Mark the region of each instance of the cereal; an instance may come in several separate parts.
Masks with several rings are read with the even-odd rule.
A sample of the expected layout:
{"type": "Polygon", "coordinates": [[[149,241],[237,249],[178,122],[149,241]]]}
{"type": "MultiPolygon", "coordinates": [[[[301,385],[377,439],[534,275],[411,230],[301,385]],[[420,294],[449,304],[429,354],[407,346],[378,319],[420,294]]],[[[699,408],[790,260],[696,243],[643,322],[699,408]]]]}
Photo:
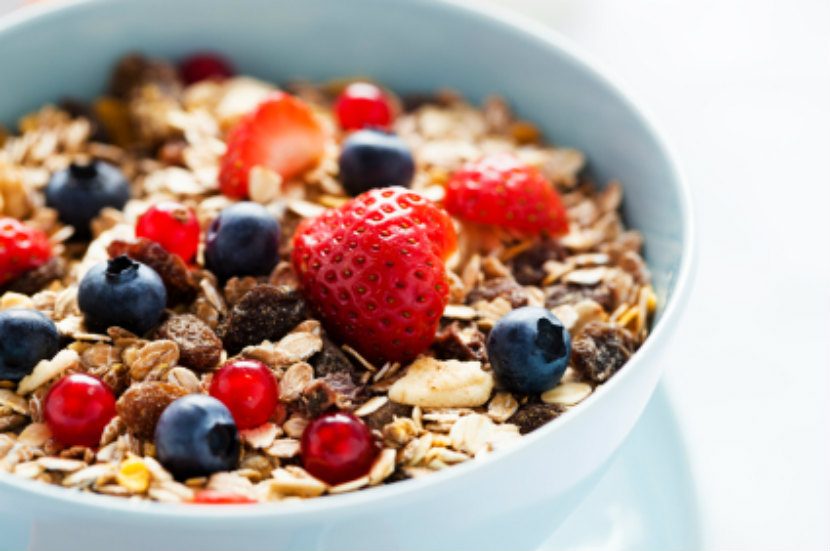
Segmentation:
{"type": "MultiPolygon", "coordinates": [[[[237,201],[219,193],[218,179],[229,130],[276,87],[245,76],[184,86],[172,64],[134,54],[123,58],[112,71],[109,94],[88,105],[77,102],[45,107],[20,119],[20,133],[0,139],[0,212],[45,231],[56,252],[51,260],[0,287],[0,307],[37,309],[55,322],[65,349],[39,362],[21,382],[0,381],[0,469],[34,480],[124,498],[186,503],[203,489],[239,494],[261,502],[304,499],[364,489],[433,473],[499,450],[576,407],[623,367],[646,338],[658,302],[643,254],[643,234],[623,227],[620,211],[625,186],[613,180],[600,191],[582,170],[587,161],[581,151],[543,144],[541,132],[531,121],[517,119],[505,99],[490,95],[479,109],[452,91],[402,101],[387,92],[397,114],[391,129],[406,142],[416,163],[411,189],[442,206],[448,204],[452,174],[465,163],[491,153],[508,151],[543,174],[562,199],[570,231],[564,235],[528,235],[509,228],[452,219],[459,246],[446,263],[447,300],[431,345],[405,358],[378,358],[349,341],[334,340],[336,328],[325,329],[320,305],[303,297],[304,276],[292,263],[292,234],[302,220],[344,206],[349,200],[340,181],[338,160],[342,147],[331,103],[346,81],[319,85],[303,82],[284,87],[308,102],[328,133],[319,163],[304,173],[285,175],[273,167],[254,165],[247,174],[247,194],[280,222],[279,260],[258,275],[240,274],[222,282],[205,266],[203,246],[190,266],[153,241],[135,236],[136,219],[159,200],[175,200],[193,209],[203,233],[222,210],[237,201]],[[155,458],[154,431],[160,415],[173,400],[188,394],[208,394],[215,371],[228,359],[251,358],[267,364],[280,384],[279,405],[265,423],[240,431],[240,458],[233,469],[179,481],[155,458]],[[545,393],[523,394],[502,385],[493,374],[487,347],[488,334],[502,316],[525,305],[550,309],[570,332],[573,352],[563,378],[545,393]],[[77,299],[80,280],[93,265],[124,253],[158,272],[168,293],[168,306],[155,328],[140,336],[113,326],[100,335],[88,331],[77,299]],[[71,239],[74,233],[43,200],[43,189],[53,172],[93,158],[115,164],[131,182],[131,198],[122,210],[105,208],[91,221],[93,240],[87,244],[71,239]],[[331,486],[303,469],[303,435],[311,420],[332,411],[351,412],[368,427],[379,453],[369,469],[353,480],[331,486]],[[98,448],[61,445],[44,422],[43,403],[52,383],[76,371],[99,377],[117,396],[117,415],[104,427],[98,448]]],[[[342,297],[333,297],[323,308],[336,307],[342,297]]]]}

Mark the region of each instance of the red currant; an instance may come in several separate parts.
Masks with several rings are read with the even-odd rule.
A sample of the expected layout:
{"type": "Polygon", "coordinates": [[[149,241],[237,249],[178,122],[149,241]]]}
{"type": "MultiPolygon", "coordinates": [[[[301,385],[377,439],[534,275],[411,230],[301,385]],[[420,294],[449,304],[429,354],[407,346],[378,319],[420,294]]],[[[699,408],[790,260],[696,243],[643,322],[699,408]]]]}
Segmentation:
{"type": "Polygon", "coordinates": [[[198,247],[200,235],[200,229],[194,210],[180,203],[172,201],[162,201],[149,208],[139,219],[136,226],[136,237],[145,237],[158,243],[166,250],[181,257],[186,262],[191,262],[195,255],[198,247]]]}
{"type": "Polygon", "coordinates": [[[104,428],[116,414],[116,399],[113,393],[105,383],[96,377],[81,373],[74,373],[63,378],[52,386],[45,398],[43,411],[45,420],[55,438],[62,443],[69,446],[79,445],[92,447],[98,445],[104,428]]]}
{"type": "Polygon", "coordinates": [[[335,102],[335,109],[340,126],[345,130],[353,130],[369,127],[388,128],[392,120],[392,109],[389,100],[380,88],[372,84],[361,82],[356,82],[347,86],[340,94],[335,102]]]}
{"type": "Polygon", "coordinates": [[[193,503],[206,504],[239,504],[256,503],[256,501],[244,495],[226,492],[210,489],[204,489],[196,492],[192,500],[193,503]]]}
{"type": "Polygon", "coordinates": [[[355,479],[368,473],[379,451],[373,440],[369,430],[360,420],[350,413],[342,412],[335,412],[322,415],[309,424],[304,431],[301,442],[301,455],[304,468],[312,475],[330,484],[338,484],[355,479]]]}
{"type": "Polygon", "coordinates": [[[234,75],[235,71],[229,60],[214,52],[200,52],[192,55],[184,59],[180,65],[180,72],[185,83],[189,85],[201,81],[210,79],[215,80],[222,80],[234,75]]]}
{"type": "Polygon", "coordinates": [[[279,395],[278,385],[273,373],[268,367],[256,360],[235,360],[226,364],[216,372],[210,386],[209,394],[221,402],[230,410],[239,429],[253,428],[269,420],[277,408],[279,395]]]}

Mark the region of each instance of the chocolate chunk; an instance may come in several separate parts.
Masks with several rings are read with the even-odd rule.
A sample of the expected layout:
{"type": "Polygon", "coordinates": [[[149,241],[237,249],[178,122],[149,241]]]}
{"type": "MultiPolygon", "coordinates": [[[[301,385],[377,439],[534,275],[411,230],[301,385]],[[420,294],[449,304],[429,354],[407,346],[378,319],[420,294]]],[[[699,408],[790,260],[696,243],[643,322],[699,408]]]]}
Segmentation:
{"type": "Polygon", "coordinates": [[[193,277],[184,261],[177,255],[170,253],[157,243],[146,238],[139,238],[133,243],[115,240],[108,246],[107,251],[111,258],[125,255],[134,260],[145,264],[157,272],[163,282],[167,292],[168,306],[192,302],[196,296],[198,288],[193,277]]]}
{"type": "Polygon", "coordinates": [[[561,261],[565,259],[566,255],[566,251],[559,242],[549,238],[534,242],[533,246],[514,257],[509,263],[516,281],[523,285],[539,285],[547,274],[542,266],[549,260],[561,261]]]}
{"type": "Polygon", "coordinates": [[[66,261],[61,257],[55,256],[39,267],[29,271],[16,278],[0,289],[1,292],[10,291],[30,295],[37,293],[53,281],[63,278],[66,272],[66,261]]]}
{"type": "Polygon", "coordinates": [[[305,388],[303,399],[306,404],[309,416],[314,418],[331,409],[350,409],[360,396],[361,388],[355,385],[347,373],[340,372],[327,375],[322,378],[315,379],[305,388]]]}
{"type": "Polygon", "coordinates": [[[323,336],[323,349],[309,359],[309,363],[313,366],[316,378],[324,377],[330,374],[343,373],[348,375],[351,379],[353,383],[357,384],[360,379],[361,371],[357,368],[334,342],[323,336]]]}
{"type": "Polygon", "coordinates": [[[138,438],[149,440],[153,439],[156,425],[162,413],[167,406],[178,398],[185,395],[186,391],[179,386],[167,383],[154,381],[141,383],[132,386],[119,398],[116,404],[116,409],[118,414],[124,422],[128,430],[138,438]]]}
{"type": "Polygon", "coordinates": [[[184,366],[201,371],[210,369],[219,363],[223,346],[222,342],[208,325],[194,315],[187,314],[173,316],[163,323],[158,332],[158,338],[172,340],[177,344],[180,352],[179,363],[184,366]]]}
{"type": "Polygon", "coordinates": [[[607,311],[612,311],[614,304],[614,297],[613,292],[607,284],[600,283],[594,286],[585,286],[573,284],[558,284],[544,289],[545,293],[545,306],[550,309],[561,305],[568,304],[572,305],[586,299],[590,299],[599,304],[607,311]]]}
{"type": "Polygon", "coordinates": [[[363,420],[370,430],[381,430],[383,426],[393,421],[395,417],[410,417],[412,412],[412,406],[397,403],[390,400],[373,412],[363,417],[363,420]]]}
{"type": "Polygon", "coordinates": [[[636,341],[628,330],[613,324],[595,321],[587,324],[577,338],[573,341],[571,359],[575,369],[593,381],[599,383],[606,381],[623,366],[636,349],[636,341]]]}
{"type": "Polygon", "coordinates": [[[454,322],[440,330],[436,335],[432,347],[438,359],[476,360],[484,363],[487,362],[487,357],[485,336],[472,323],[465,327],[458,321],[454,322]]]}
{"type": "Polygon", "coordinates": [[[557,417],[566,410],[564,407],[555,404],[533,403],[528,403],[522,407],[507,420],[507,422],[517,425],[521,434],[526,434],[542,426],[557,417]]]}
{"type": "Polygon", "coordinates": [[[276,342],[306,318],[306,308],[304,300],[298,291],[287,287],[276,287],[268,285],[258,285],[247,293],[235,304],[225,320],[219,327],[217,332],[229,354],[236,354],[246,346],[259,344],[265,340],[276,342]]]}
{"type": "Polygon", "coordinates": [[[474,304],[480,300],[491,301],[499,297],[503,298],[509,302],[513,308],[516,308],[527,305],[528,301],[527,291],[514,280],[508,277],[499,277],[484,281],[481,285],[471,290],[466,297],[467,304],[474,304]]]}

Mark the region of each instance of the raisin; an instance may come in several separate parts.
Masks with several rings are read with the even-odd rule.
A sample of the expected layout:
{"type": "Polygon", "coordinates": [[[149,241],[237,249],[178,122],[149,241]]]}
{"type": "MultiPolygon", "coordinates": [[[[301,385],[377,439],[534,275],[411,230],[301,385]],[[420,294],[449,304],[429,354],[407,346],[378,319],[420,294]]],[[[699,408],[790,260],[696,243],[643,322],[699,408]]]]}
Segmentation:
{"type": "Polygon", "coordinates": [[[110,94],[122,99],[128,99],[146,84],[154,84],[166,95],[178,95],[183,87],[179,78],[177,69],[171,64],[165,61],[146,58],[138,54],[132,54],[122,58],[112,71],[109,87],[110,94]]]}
{"type": "Polygon", "coordinates": [[[90,123],[91,131],[89,141],[108,143],[113,141],[106,127],[92,108],[90,104],[76,98],[68,97],[61,100],[59,104],[60,108],[70,114],[73,119],[80,118],[84,118],[90,123]]]}
{"type": "Polygon", "coordinates": [[[594,382],[600,383],[607,380],[622,367],[634,352],[636,348],[635,340],[629,331],[619,326],[598,321],[594,321],[585,325],[581,333],[573,342],[571,359],[575,369],[594,382]]]}
{"type": "Polygon", "coordinates": [[[308,416],[314,418],[327,411],[334,408],[342,410],[351,408],[360,395],[362,389],[355,385],[348,374],[340,372],[327,375],[325,377],[316,379],[309,384],[303,392],[303,399],[306,405],[308,416]]]}
{"type": "Polygon", "coordinates": [[[180,352],[179,363],[184,366],[201,371],[211,369],[219,363],[222,351],[222,342],[208,325],[197,317],[190,314],[171,316],[158,330],[158,338],[172,340],[177,344],[180,352]]]}
{"type": "Polygon", "coordinates": [[[167,383],[154,381],[137,384],[128,389],[117,401],[116,408],[118,414],[124,422],[128,430],[136,437],[147,440],[153,439],[155,428],[159,418],[166,407],[176,399],[185,395],[186,391],[179,386],[167,383]]]}
{"type": "Polygon", "coordinates": [[[542,426],[557,417],[565,411],[564,407],[555,404],[533,403],[528,403],[522,407],[508,419],[508,423],[517,425],[521,434],[526,434],[542,426]]]}
{"type": "Polygon", "coordinates": [[[16,278],[0,289],[1,292],[10,291],[30,295],[37,293],[53,281],[63,278],[66,273],[66,262],[61,256],[55,256],[39,267],[29,271],[16,278]]]}
{"type": "Polygon", "coordinates": [[[268,285],[258,285],[243,296],[233,307],[224,321],[219,327],[217,331],[230,355],[236,354],[246,346],[260,344],[263,340],[277,341],[307,317],[305,302],[299,292],[287,287],[276,287],[268,285]]]}
{"type": "Polygon", "coordinates": [[[515,278],[521,285],[539,285],[547,275],[543,267],[548,260],[563,261],[566,256],[566,251],[559,242],[549,238],[546,238],[536,242],[528,249],[515,256],[509,263],[515,278]]]}
{"type": "Polygon", "coordinates": [[[487,360],[486,344],[484,335],[472,323],[464,329],[459,321],[455,321],[440,330],[436,335],[432,348],[435,352],[437,358],[442,360],[455,359],[471,361],[476,360],[486,364],[487,360]]]}
{"type": "Polygon", "coordinates": [[[363,420],[370,430],[381,430],[383,426],[393,421],[395,417],[411,417],[412,410],[412,406],[397,403],[390,400],[373,412],[363,417],[363,420]]]}
{"type": "Polygon", "coordinates": [[[331,374],[342,373],[347,374],[356,385],[359,381],[361,376],[361,371],[356,367],[336,344],[324,336],[322,350],[309,359],[309,363],[314,367],[315,377],[321,378],[331,374]]]}
{"type": "Polygon", "coordinates": [[[161,162],[168,166],[185,166],[184,156],[184,152],[188,145],[187,141],[181,138],[177,137],[167,141],[159,148],[157,156],[161,162]]]}
{"type": "Polygon", "coordinates": [[[513,308],[517,308],[527,305],[528,301],[527,291],[514,280],[508,277],[499,277],[484,281],[481,285],[471,290],[466,297],[467,304],[474,304],[480,300],[491,301],[499,297],[503,298],[509,302],[513,308]]]}
{"type": "Polygon", "coordinates": [[[608,285],[604,283],[600,283],[594,286],[585,286],[573,284],[559,284],[545,288],[545,306],[550,309],[566,304],[572,305],[586,299],[590,299],[599,304],[607,311],[612,311],[614,304],[614,294],[608,285]]]}
{"type": "Polygon", "coordinates": [[[190,303],[195,299],[198,288],[193,277],[184,261],[177,255],[170,253],[157,243],[146,238],[139,238],[133,243],[115,240],[108,246],[107,251],[111,258],[115,258],[124,254],[134,260],[145,264],[157,272],[164,284],[168,299],[168,306],[172,306],[182,303],[190,303]]]}

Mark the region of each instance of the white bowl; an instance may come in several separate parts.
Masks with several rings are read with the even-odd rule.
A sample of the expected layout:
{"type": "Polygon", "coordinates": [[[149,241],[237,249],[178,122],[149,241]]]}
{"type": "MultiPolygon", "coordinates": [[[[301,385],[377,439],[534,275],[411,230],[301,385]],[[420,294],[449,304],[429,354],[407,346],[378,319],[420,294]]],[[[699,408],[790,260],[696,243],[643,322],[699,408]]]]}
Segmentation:
{"type": "Polygon", "coordinates": [[[585,493],[584,489],[631,429],[651,395],[661,371],[660,353],[666,348],[689,291],[693,259],[692,203],[664,143],[639,109],[557,35],[531,22],[494,9],[477,9],[431,0],[331,0],[279,1],[91,0],[53,7],[29,7],[0,21],[0,121],[8,124],[27,111],[66,95],[91,98],[102,90],[110,67],[119,56],[133,50],[175,58],[195,49],[218,49],[228,54],[243,72],[279,82],[295,75],[314,79],[366,74],[400,92],[427,91],[450,85],[476,101],[493,92],[505,95],[521,115],[539,124],[550,139],[585,151],[598,182],[619,177],[625,190],[624,215],[628,224],[644,233],[646,257],[660,305],[650,338],[623,369],[578,407],[524,438],[513,448],[427,476],[365,491],[305,501],[252,506],[177,506],[80,493],[0,473],[0,513],[32,532],[32,548],[94,549],[147,548],[241,549],[388,548],[529,548],[541,542],[585,493]]]}

